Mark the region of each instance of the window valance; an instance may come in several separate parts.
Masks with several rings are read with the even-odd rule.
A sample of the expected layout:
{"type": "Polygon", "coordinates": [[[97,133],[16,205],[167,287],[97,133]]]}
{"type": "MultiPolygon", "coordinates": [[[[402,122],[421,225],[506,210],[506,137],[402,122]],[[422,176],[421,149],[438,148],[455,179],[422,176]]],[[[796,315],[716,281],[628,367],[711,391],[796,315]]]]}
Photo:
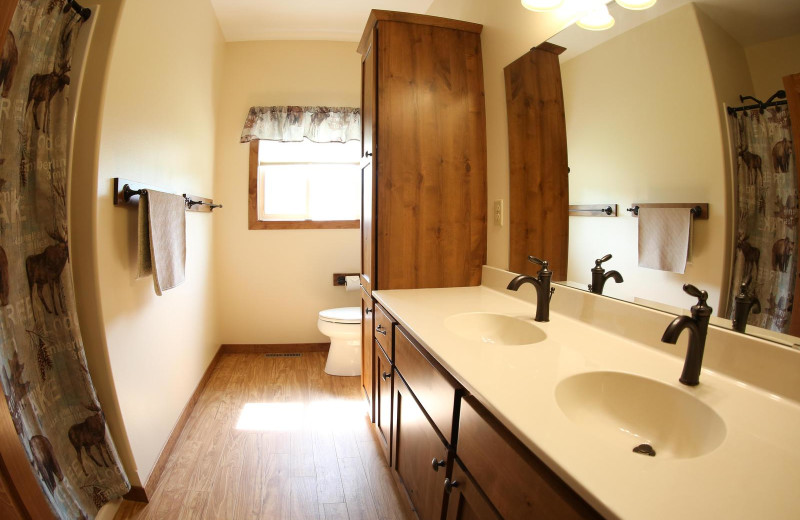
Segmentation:
{"type": "Polygon", "coordinates": [[[359,108],[345,107],[298,106],[267,106],[265,107],[251,107],[245,122],[240,141],[244,143],[254,140],[268,140],[288,142],[293,141],[301,141],[305,138],[318,143],[344,142],[361,139],[361,117],[359,108]]]}

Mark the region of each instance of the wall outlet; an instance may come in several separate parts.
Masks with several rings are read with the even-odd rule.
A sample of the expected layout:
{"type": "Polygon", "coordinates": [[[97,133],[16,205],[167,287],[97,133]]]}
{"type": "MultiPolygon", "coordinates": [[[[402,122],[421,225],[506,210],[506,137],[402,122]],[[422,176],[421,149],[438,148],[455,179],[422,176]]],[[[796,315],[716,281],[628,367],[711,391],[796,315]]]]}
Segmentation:
{"type": "Polygon", "coordinates": [[[494,219],[494,225],[503,226],[504,202],[501,198],[494,201],[493,209],[494,219]]]}

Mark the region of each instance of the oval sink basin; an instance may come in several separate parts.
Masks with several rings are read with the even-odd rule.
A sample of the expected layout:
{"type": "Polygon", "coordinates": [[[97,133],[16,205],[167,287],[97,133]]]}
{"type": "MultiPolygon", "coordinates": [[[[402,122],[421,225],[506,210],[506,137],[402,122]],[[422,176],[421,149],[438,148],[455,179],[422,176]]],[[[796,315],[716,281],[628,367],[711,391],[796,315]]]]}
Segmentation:
{"type": "Polygon", "coordinates": [[[545,332],[535,325],[518,318],[500,314],[477,312],[471,313],[456,314],[445,319],[444,324],[449,331],[466,340],[498,345],[521,345],[539,342],[546,338],[545,332]]]}
{"type": "Polygon", "coordinates": [[[642,444],[648,444],[655,450],[656,458],[693,458],[708,454],[720,445],[726,436],[726,428],[724,422],[714,410],[688,393],[676,388],[647,378],[619,372],[590,372],[567,377],[556,386],[555,395],[558,405],[568,418],[580,426],[635,456],[647,456],[633,452],[633,448],[642,444]]]}

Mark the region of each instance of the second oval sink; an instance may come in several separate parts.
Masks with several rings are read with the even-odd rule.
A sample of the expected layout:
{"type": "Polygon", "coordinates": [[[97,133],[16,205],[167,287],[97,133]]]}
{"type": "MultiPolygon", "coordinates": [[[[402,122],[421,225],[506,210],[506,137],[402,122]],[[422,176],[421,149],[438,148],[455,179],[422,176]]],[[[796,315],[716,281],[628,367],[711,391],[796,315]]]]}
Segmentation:
{"type": "Polygon", "coordinates": [[[627,451],[641,444],[649,444],[655,451],[656,457],[691,458],[704,455],[719,447],[726,435],[726,427],[719,415],[707,405],[686,392],[658,381],[626,373],[601,371],[578,374],[564,379],[556,386],[555,395],[558,405],[568,418],[583,428],[592,432],[627,451]]]}
{"type": "Polygon", "coordinates": [[[445,327],[451,332],[464,339],[498,345],[521,345],[535,343],[547,339],[544,331],[535,325],[515,317],[499,314],[480,312],[454,314],[444,320],[445,327]]]}

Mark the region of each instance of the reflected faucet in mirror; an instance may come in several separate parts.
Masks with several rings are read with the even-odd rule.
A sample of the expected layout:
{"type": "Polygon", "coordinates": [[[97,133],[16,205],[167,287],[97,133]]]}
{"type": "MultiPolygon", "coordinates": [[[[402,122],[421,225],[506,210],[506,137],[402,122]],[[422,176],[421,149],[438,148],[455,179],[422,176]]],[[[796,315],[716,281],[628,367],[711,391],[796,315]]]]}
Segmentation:
{"type": "Polygon", "coordinates": [[[528,275],[517,275],[508,285],[506,289],[516,291],[525,283],[529,283],[535,287],[537,295],[536,314],[534,320],[538,322],[549,322],[549,305],[552,295],[556,290],[550,286],[552,273],[549,269],[549,262],[537,258],[533,256],[528,256],[528,261],[537,264],[541,266],[536,278],[528,275]]]}
{"type": "Polygon", "coordinates": [[[761,306],[760,302],[753,292],[749,291],[750,278],[740,284],[740,292],[736,295],[734,303],[734,309],[732,323],[733,330],[744,333],[746,328],[748,317],[754,306],[753,314],[761,314],[761,306]]]}
{"type": "Polygon", "coordinates": [[[614,270],[606,272],[605,269],[600,265],[613,257],[610,253],[595,261],[595,267],[591,269],[592,282],[588,287],[589,291],[602,296],[604,285],[609,278],[613,278],[616,283],[623,283],[623,278],[618,271],[614,270]]]}
{"type": "Polygon", "coordinates": [[[697,304],[691,307],[691,316],[680,316],[676,318],[669,324],[660,341],[675,345],[682,331],[688,329],[690,334],[688,348],[682,373],[679,381],[683,384],[689,386],[695,386],[699,384],[699,376],[701,369],[708,326],[713,309],[706,304],[708,293],[690,284],[684,284],[683,289],[687,294],[698,298],[697,304]]]}

